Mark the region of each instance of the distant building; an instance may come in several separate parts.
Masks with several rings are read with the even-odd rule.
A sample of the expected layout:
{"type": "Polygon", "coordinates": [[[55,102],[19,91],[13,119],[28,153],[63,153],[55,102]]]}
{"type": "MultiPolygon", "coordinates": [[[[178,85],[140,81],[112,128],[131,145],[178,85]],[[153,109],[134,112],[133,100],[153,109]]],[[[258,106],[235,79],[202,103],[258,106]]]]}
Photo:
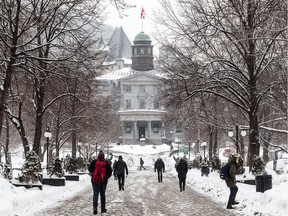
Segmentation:
{"type": "Polygon", "coordinates": [[[158,89],[160,85],[160,75],[154,70],[153,61],[153,47],[152,42],[149,36],[143,32],[136,35],[132,45],[128,43],[126,39],[128,39],[122,28],[120,29],[116,29],[109,43],[113,46],[114,49],[110,49],[115,53],[111,53],[105,62],[104,67],[110,71],[96,78],[101,81],[103,93],[114,96],[112,97],[119,101],[117,111],[121,127],[121,142],[128,144],[161,144],[165,136],[165,129],[163,124],[163,120],[166,113],[164,106],[159,102],[158,93],[158,89]],[[127,57],[129,57],[127,45],[130,47],[132,64],[129,66],[127,57]],[[115,68],[120,59],[123,64],[118,64],[118,69],[115,68]],[[119,39],[113,39],[115,42],[111,42],[113,37],[119,39]],[[118,40],[119,42],[117,47],[116,41],[118,40]]]}
{"type": "Polygon", "coordinates": [[[107,45],[108,49],[108,52],[102,66],[106,69],[106,72],[111,71],[119,70],[123,68],[130,68],[131,66],[131,55],[132,53],[131,44],[129,40],[122,27],[116,28],[118,27],[116,27],[107,45]]]}

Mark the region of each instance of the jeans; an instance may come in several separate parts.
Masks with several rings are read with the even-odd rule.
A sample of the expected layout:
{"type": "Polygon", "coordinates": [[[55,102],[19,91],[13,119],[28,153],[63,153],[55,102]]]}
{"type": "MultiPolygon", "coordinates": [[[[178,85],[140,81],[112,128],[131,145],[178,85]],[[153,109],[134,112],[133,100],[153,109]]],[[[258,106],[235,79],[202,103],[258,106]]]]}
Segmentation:
{"type": "Polygon", "coordinates": [[[119,174],[117,175],[118,179],[119,190],[123,189],[121,188],[124,187],[125,179],[125,174],[119,174]]]}
{"type": "Polygon", "coordinates": [[[158,176],[158,182],[162,182],[163,175],[162,174],[162,170],[157,170],[158,176]]]}
{"type": "Polygon", "coordinates": [[[106,188],[107,184],[96,184],[92,183],[93,189],[93,207],[96,208],[97,208],[98,204],[98,200],[99,194],[100,192],[101,202],[101,210],[104,210],[106,206],[106,198],[105,194],[106,192],[106,188]]]}
{"type": "Polygon", "coordinates": [[[186,178],[181,177],[180,179],[179,177],[179,184],[181,192],[183,190],[185,190],[186,178]]]}
{"type": "Polygon", "coordinates": [[[238,191],[238,187],[236,186],[232,187],[230,187],[230,194],[229,198],[228,203],[231,204],[235,202],[236,195],[238,191]]]}

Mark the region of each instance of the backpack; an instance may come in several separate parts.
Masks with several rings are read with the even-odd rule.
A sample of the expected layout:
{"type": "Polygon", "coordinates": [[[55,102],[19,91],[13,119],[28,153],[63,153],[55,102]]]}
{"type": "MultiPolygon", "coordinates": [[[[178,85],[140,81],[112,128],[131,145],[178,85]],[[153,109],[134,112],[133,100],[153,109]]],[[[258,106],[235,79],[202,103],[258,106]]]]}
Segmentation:
{"type": "Polygon", "coordinates": [[[230,165],[229,163],[226,163],[220,170],[219,174],[221,179],[226,180],[230,177],[229,173],[230,165]]]}
{"type": "Polygon", "coordinates": [[[102,161],[96,160],[95,167],[93,175],[93,183],[98,184],[103,184],[106,176],[106,161],[102,161]]]}

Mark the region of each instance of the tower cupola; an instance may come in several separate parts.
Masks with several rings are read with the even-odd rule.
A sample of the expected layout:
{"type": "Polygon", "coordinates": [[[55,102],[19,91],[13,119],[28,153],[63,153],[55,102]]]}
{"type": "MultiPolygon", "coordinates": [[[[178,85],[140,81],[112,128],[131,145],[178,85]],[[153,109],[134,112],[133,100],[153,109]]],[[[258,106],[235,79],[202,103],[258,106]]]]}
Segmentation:
{"type": "Polygon", "coordinates": [[[152,42],[149,36],[143,32],[140,32],[135,36],[132,47],[132,64],[131,68],[134,70],[141,71],[147,71],[152,70],[154,69],[153,62],[153,45],[151,45],[152,42]]]}

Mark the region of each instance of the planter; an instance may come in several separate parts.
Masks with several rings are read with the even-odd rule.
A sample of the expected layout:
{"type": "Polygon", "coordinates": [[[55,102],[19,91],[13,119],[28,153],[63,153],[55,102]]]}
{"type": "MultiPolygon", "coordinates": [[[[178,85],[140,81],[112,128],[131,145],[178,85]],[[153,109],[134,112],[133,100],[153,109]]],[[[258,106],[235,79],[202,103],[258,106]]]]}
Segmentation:
{"type": "Polygon", "coordinates": [[[18,187],[25,187],[26,189],[35,188],[39,188],[41,190],[43,189],[43,185],[40,183],[38,183],[30,185],[27,183],[23,183],[12,181],[10,183],[15,186],[18,187]]]}
{"type": "Polygon", "coordinates": [[[79,181],[79,175],[77,174],[65,174],[65,176],[64,176],[66,180],[71,181],[79,181]]]}
{"type": "Polygon", "coordinates": [[[252,180],[240,180],[236,182],[252,185],[255,185],[255,183],[256,185],[255,180],[251,179],[252,180]]]}
{"type": "Polygon", "coordinates": [[[272,189],[272,176],[270,175],[259,175],[261,176],[257,176],[255,177],[256,185],[256,192],[262,192],[262,193],[267,190],[272,189]]]}
{"type": "Polygon", "coordinates": [[[210,171],[209,167],[204,166],[202,167],[201,168],[201,176],[206,175],[204,176],[208,176],[210,172],[210,171]]]}
{"type": "Polygon", "coordinates": [[[79,172],[76,174],[81,175],[89,174],[89,172],[79,172]]]}
{"type": "Polygon", "coordinates": [[[43,185],[59,186],[65,186],[66,180],[64,177],[62,178],[43,178],[43,182],[42,180],[43,185]]]}

